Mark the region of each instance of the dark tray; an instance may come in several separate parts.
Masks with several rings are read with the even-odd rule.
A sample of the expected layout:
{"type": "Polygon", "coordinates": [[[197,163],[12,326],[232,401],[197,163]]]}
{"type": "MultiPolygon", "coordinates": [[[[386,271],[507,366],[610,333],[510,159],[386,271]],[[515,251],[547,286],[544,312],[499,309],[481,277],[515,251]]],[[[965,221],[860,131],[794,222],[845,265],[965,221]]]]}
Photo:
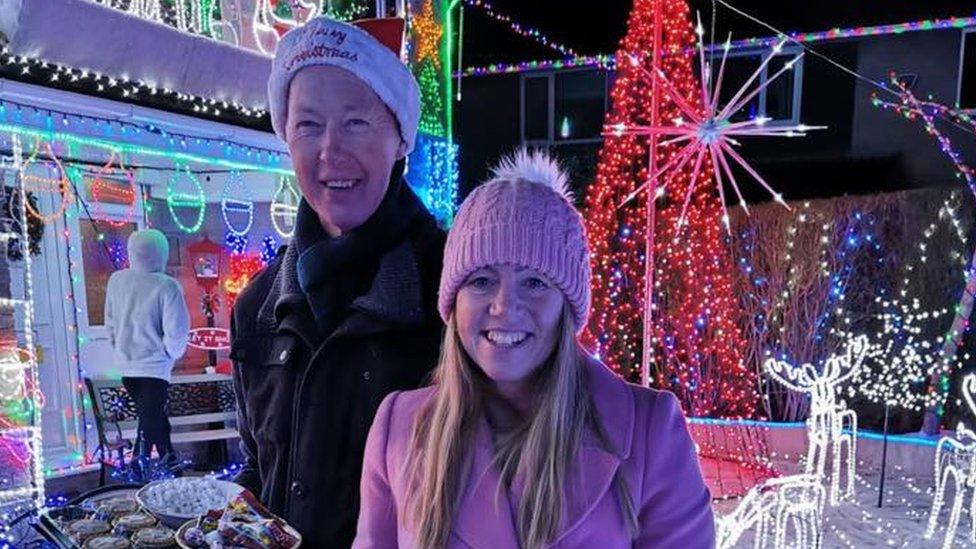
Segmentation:
{"type": "Polygon", "coordinates": [[[70,515],[76,513],[90,515],[97,507],[99,502],[103,500],[129,494],[134,498],[136,491],[144,485],[141,484],[123,484],[103,487],[83,493],[74,499],[65,507],[43,510],[39,515],[38,520],[35,524],[35,529],[46,539],[62,549],[80,549],[80,546],[71,539],[67,532],[62,529],[60,524],[56,518],[66,513],[70,515]]]}

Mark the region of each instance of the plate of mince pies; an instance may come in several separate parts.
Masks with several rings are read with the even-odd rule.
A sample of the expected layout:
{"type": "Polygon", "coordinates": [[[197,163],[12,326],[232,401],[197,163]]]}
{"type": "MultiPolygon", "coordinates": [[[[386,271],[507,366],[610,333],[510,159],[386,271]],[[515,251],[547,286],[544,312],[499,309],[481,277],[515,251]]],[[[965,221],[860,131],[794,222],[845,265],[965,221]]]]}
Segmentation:
{"type": "Polygon", "coordinates": [[[176,531],[160,524],[157,518],[140,505],[132,492],[127,494],[87,500],[79,504],[45,510],[40,517],[38,528],[48,539],[64,549],[176,549],[176,531]]]}

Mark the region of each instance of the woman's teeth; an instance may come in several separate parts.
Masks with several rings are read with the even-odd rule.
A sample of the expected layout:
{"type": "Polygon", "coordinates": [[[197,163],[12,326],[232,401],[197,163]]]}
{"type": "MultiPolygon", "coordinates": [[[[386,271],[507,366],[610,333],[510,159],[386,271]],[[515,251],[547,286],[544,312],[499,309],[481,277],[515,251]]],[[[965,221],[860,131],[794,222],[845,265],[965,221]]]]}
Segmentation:
{"type": "Polygon", "coordinates": [[[334,189],[347,189],[351,188],[355,184],[355,180],[333,180],[331,181],[327,181],[326,184],[327,188],[334,189]]]}
{"type": "Polygon", "coordinates": [[[486,333],[486,338],[493,344],[502,347],[513,347],[520,344],[526,340],[529,334],[527,332],[517,331],[503,331],[491,330],[486,333]]]}

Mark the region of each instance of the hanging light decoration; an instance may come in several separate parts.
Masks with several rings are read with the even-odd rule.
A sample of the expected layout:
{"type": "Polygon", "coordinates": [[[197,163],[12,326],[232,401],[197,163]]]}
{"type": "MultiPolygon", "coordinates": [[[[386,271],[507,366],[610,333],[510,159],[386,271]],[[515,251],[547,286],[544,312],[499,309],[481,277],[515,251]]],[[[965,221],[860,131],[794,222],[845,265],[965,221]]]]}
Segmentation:
{"type": "Polygon", "coordinates": [[[167,187],[167,205],[173,221],[183,232],[192,234],[200,230],[203,224],[206,210],[206,202],[203,186],[185,164],[177,167],[169,176],[167,187]],[[184,223],[182,219],[180,209],[191,213],[192,223],[184,223]]]}
{"type": "Polygon", "coordinates": [[[242,173],[237,170],[232,170],[223,188],[221,207],[222,216],[229,232],[235,236],[242,237],[246,235],[252,226],[253,222],[254,205],[250,189],[245,185],[242,173]],[[246,223],[233,223],[232,218],[246,216],[246,223]]]}
{"type": "Polygon", "coordinates": [[[300,196],[294,185],[292,178],[288,177],[281,177],[278,189],[276,191],[270,205],[270,215],[273,227],[278,234],[283,238],[290,238],[294,234],[300,196]]]}
{"type": "Polygon", "coordinates": [[[135,216],[136,190],[133,171],[125,167],[119,151],[113,150],[110,154],[109,158],[105,165],[98,169],[90,185],[95,219],[108,224],[113,227],[120,228],[133,222],[135,216]],[[126,206],[125,213],[122,220],[109,216],[105,209],[105,203],[122,204],[126,206]],[[124,179],[109,179],[108,176],[120,171],[124,179]],[[113,168],[117,164],[118,168],[113,168]]]}
{"type": "Polygon", "coordinates": [[[50,213],[44,214],[28,200],[27,205],[27,212],[44,223],[49,223],[61,217],[71,203],[73,196],[67,174],[60,160],[55,153],[51,143],[37,138],[35,142],[34,150],[28,159],[24,163],[21,169],[21,177],[26,191],[39,194],[57,193],[60,197],[60,204],[50,213]],[[41,166],[47,176],[41,176],[31,172],[31,168],[37,165],[41,166]],[[43,153],[49,160],[38,160],[38,156],[43,153]]]}

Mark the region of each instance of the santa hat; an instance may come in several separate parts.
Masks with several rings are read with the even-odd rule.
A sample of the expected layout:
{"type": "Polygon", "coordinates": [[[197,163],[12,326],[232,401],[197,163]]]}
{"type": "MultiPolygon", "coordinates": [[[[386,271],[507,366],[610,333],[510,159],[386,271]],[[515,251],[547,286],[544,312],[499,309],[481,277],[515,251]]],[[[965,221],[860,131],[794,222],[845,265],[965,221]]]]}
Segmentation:
{"type": "Polygon", "coordinates": [[[304,25],[288,32],[279,40],[268,83],[268,96],[272,125],[277,135],[284,141],[287,118],[288,91],[293,76],[303,68],[316,65],[335,66],[351,72],[367,84],[386,105],[397,119],[401,136],[409,153],[413,149],[420,116],[420,96],[418,84],[410,70],[400,59],[405,21],[399,18],[372,19],[348,23],[337,21],[324,16],[311,19],[304,25]]]}

